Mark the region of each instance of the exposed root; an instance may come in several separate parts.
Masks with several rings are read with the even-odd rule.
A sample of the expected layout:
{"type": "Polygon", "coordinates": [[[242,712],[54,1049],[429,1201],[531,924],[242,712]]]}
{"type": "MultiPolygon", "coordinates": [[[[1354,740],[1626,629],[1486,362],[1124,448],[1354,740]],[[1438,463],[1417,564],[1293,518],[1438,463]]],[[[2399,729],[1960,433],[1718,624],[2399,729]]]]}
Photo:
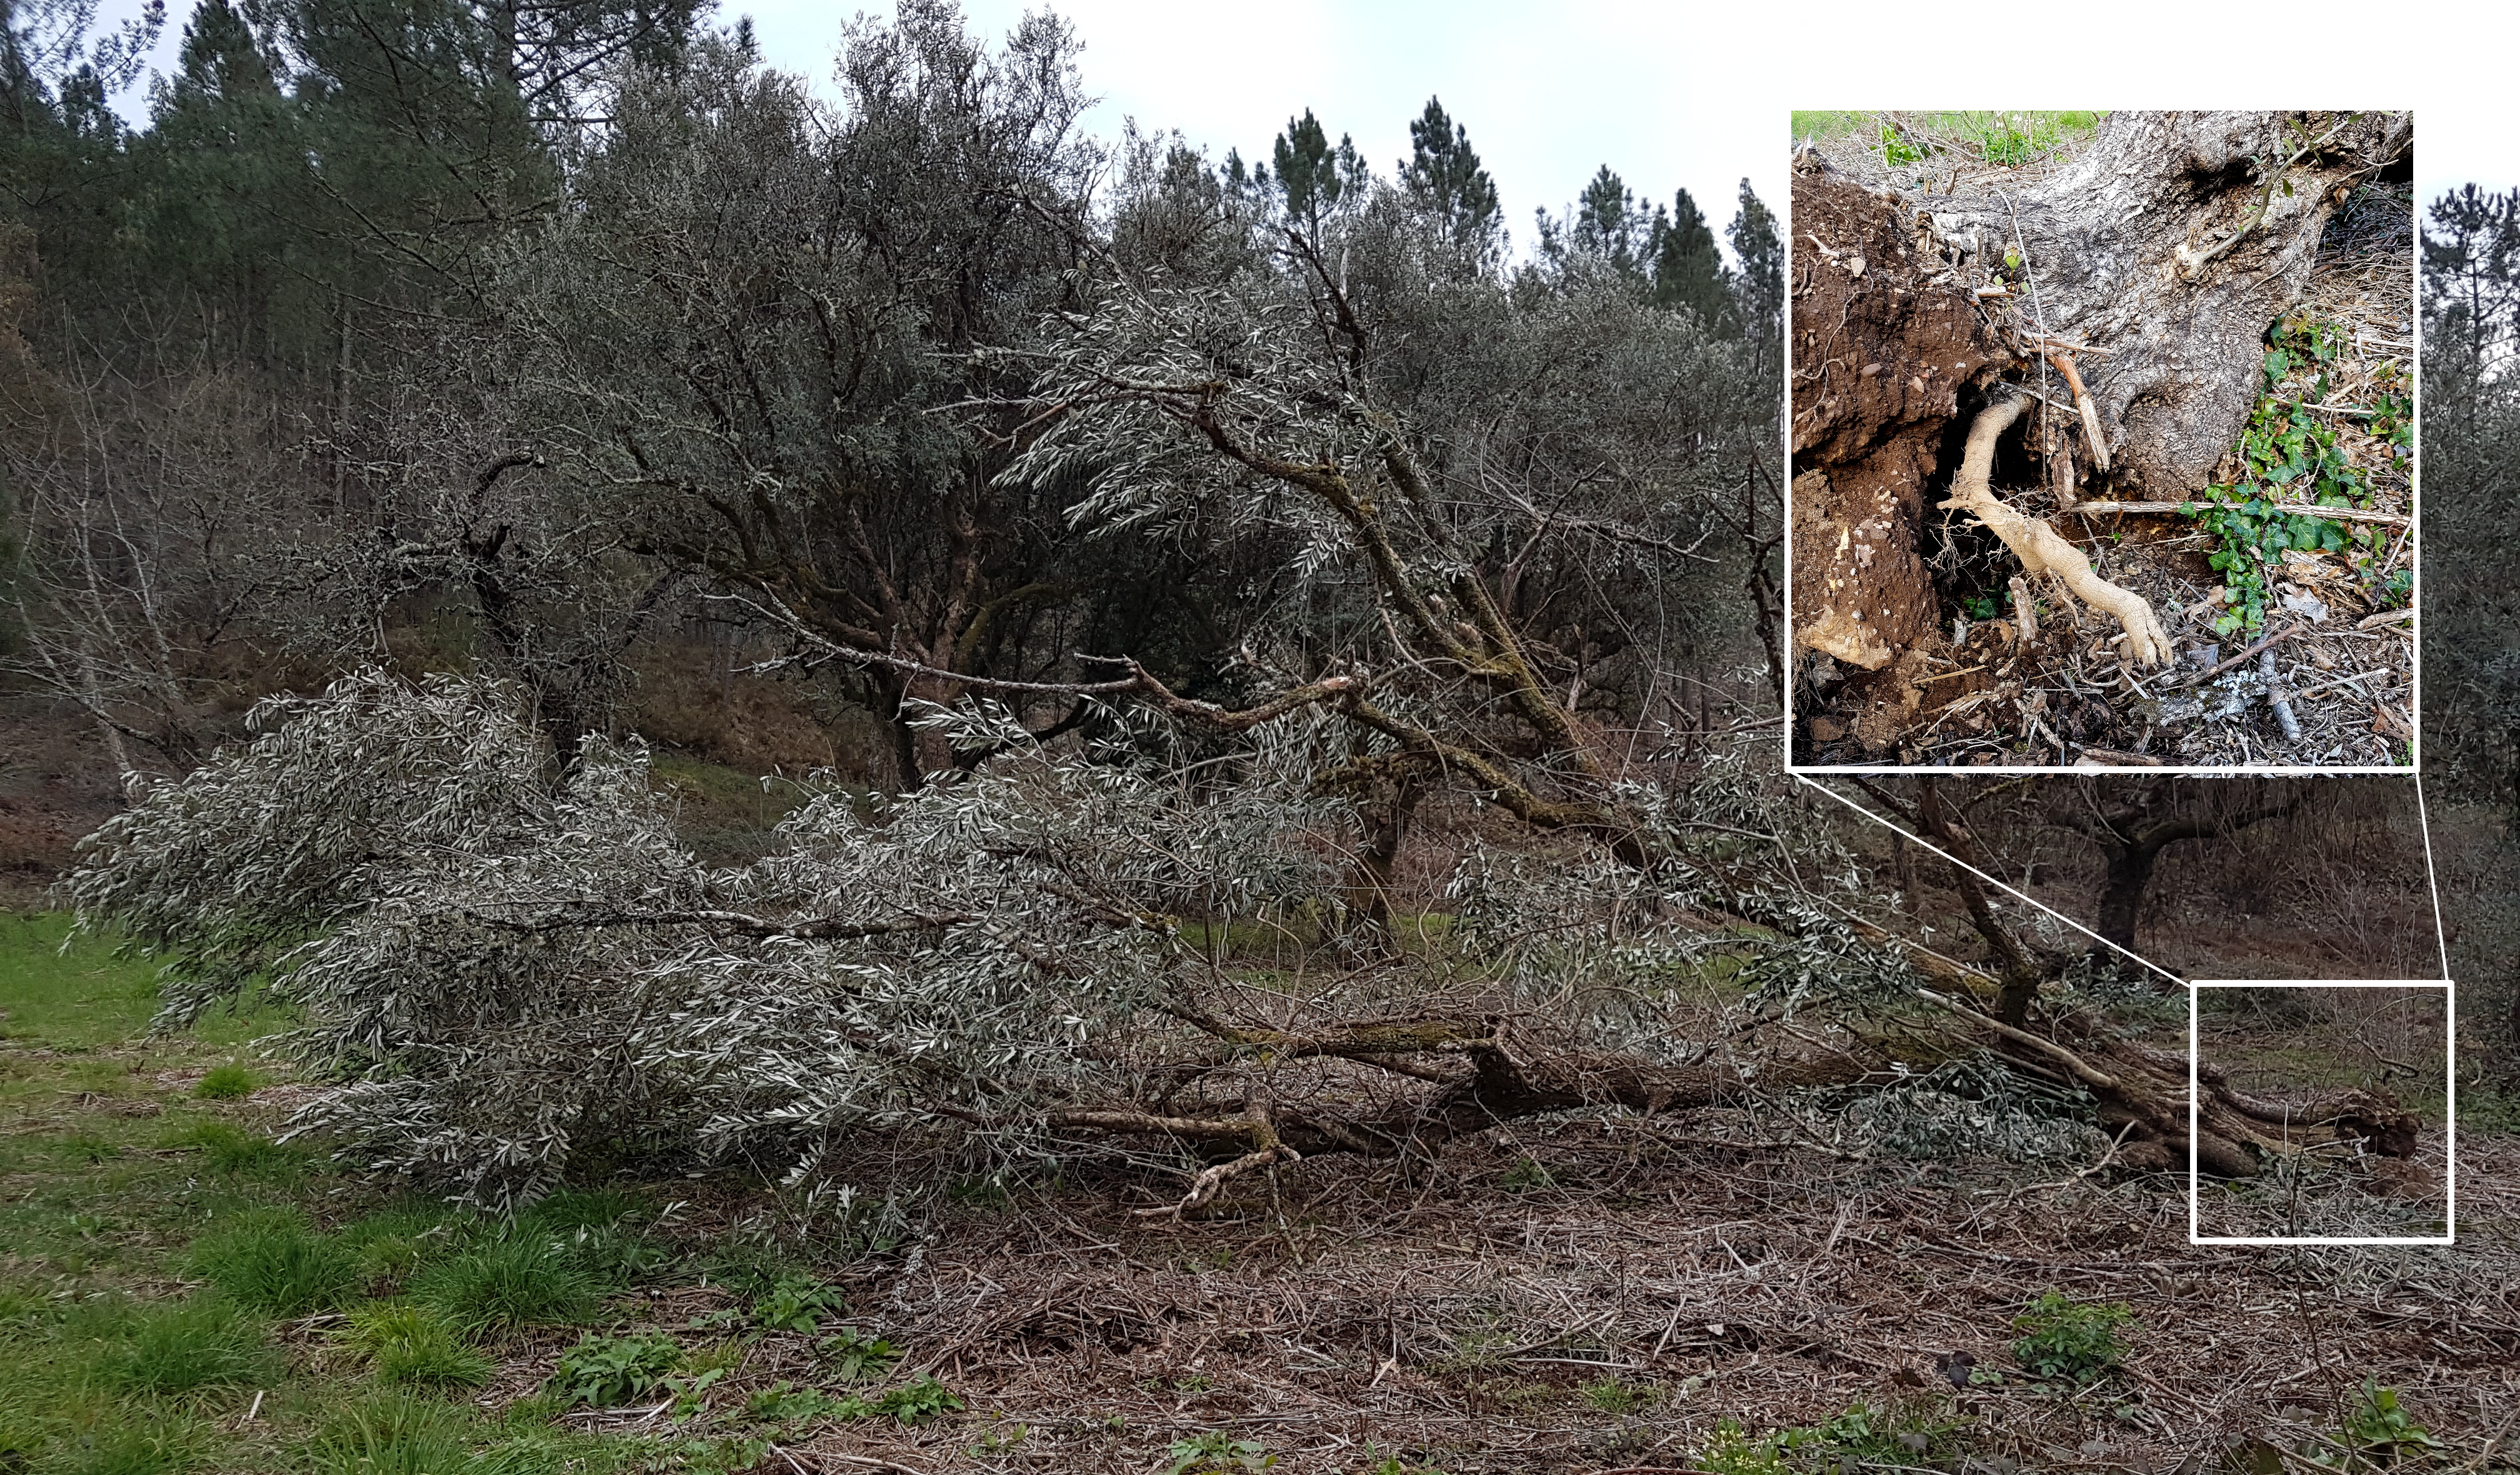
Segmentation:
{"type": "Polygon", "coordinates": [[[2016,398],[1983,410],[1972,427],[1952,496],[1940,506],[1967,511],[1997,534],[2022,561],[2026,573],[2053,572],[2074,596],[2115,617],[2124,632],[2118,639],[2124,660],[2143,668],[2167,664],[2172,658],[2170,643],[2151,606],[2142,597],[2097,577],[2085,555],[2044,520],[2025,516],[1994,497],[1989,482],[1996,442],[2020,415],[2028,400],[2016,398]]]}
{"type": "Polygon", "coordinates": [[[2084,427],[2088,444],[2097,472],[2106,473],[2110,466],[2106,443],[2094,401],[2080,377],[2072,353],[2050,347],[2046,356],[2063,377],[2071,392],[2084,427]]]}

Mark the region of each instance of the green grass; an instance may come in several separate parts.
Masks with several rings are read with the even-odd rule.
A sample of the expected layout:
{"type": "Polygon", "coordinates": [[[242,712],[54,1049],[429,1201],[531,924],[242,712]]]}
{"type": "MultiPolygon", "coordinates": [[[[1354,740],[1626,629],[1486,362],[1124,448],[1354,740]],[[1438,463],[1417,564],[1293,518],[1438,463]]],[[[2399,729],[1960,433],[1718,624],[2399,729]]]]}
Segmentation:
{"type": "Polygon", "coordinates": [[[280,1209],[245,1215],[196,1241],[191,1258],[193,1271],[242,1306],[284,1318],[336,1309],[355,1295],[369,1278],[356,1252],[311,1229],[299,1215],[280,1209]]]}
{"type": "Polygon", "coordinates": [[[441,1314],[450,1324],[472,1338],[499,1337],[530,1326],[576,1324],[592,1318],[607,1287],[559,1242],[520,1228],[517,1233],[476,1243],[416,1274],[411,1285],[412,1299],[441,1314]]]}
{"type": "Polygon", "coordinates": [[[80,1429],[59,1443],[44,1468],[66,1475],[179,1475],[202,1468],[212,1445],[201,1421],[171,1410],[146,1426],[117,1421],[80,1429]]]}
{"type": "Polygon", "coordinates": [[[350,1311],[340,1340],[367,1357],[379,1381],[389,1386],[464,1388],[480,1386],[488,1380],[494,1364],[465,1343],[459,1329],[443,1313],[431,1307],[408,1302],[381,1302],[350,1311]]]}
{"type": "Polygon", "coordinates": [[[318,1154],[303,1145],[286,1144],[222,1120],[188,1121],[164,1137],[161,1145],[169,1150],[199,1152],[202,1168],[214,1175],[230,1178],[253,1178],[282,1183],[299,1182],[316,1167],[318,1154]]]}
{"type": "Polygon", "coordinates": [[[89,938],[62,951],[71,923],[67,914],[0,915],[0,1007],[6,1008],[5,1035],[12,1040],[61,1050],[89,1050],[125,1039],[146,1025],[156,1009],[158,995],[155,965],[112,958],[110,946],[89,938]]]}
{"type": "Polygon", "coordinates": [[[272,1380],[280,1365],[265,1325],[227,1301],[213,1296],[199,1296],[176,1303],[136,1306],[125,1315],[123,1327],[102,1343],[94,1367],[107,1385],[137,1393],[182,1395],[206,1390],[254,1386],[272,1380]]]}
{"type": "Polygon", "coordinates": [[[510,1229],[435,1202],[383,1199],[329,1164],[320,1145],[274,1140],[285,1122],[258,1089],[284,1069],[243,1065],[248,1043],[291,1026],[291,1013],[262,996],[185,1030],[155,1032],[158,969],[89,938],[65,948],[67,916],[0,915],[0,1470],[54,1475],[165,1475],[232,1470],[429,1475],[595,1475],[637,1468],[742,1469],[737,1455],[687,1455],[653,1438],[581,1434],[547,1425],[553,1409],[526,1402],[509,1422],[482,1418],[457,1402],[491,1379],[494,1363],[467,1335],[595,1315],[608,1288],[658,1270],[665,1257],[646,1199],[613,1191],[556,1194],[510,1229]],[[338,1309],[332,1352],[285,1357],[273,1322],[338,1309]]]}
{"type": "Polygon", "coordinates": [[[208,1070],[195,1087],[194,1095],[209,1100],[240,1100],[251,1096],[261,1084],[258,1078],[245,1066],[236,1062],[224,1062],[208,1070]]]}
{"type": "Polygon", "coordinates": [[[2090,111],[2014,112],[1909,112],[1897,114],[1904,131],[1889,132],[1880,112],[1865,111],[1813,111],[1791,112],[1791,136],[1796,140],[1828,141],[1853,135],[1861,136],[1892,166],[1914,163],[1949,153],[1994,164],[2014,165],[2035,161],[2061,147],[2077,144],[2094,132],[2103,113],[2090,111]]]}
{"type": "Polygon", "coordinates": [[[341,1245],[357,1256],[371,1285],[382,1293],[397,1293],[424,1268],[446,1258],[485,1235],[485,1226],[475,1217],[439,1202],[401,1199],[342,1226],[336,1233],[341,1245]]]}
{"type": "Polygon", "coordinates": [[[472,1441],[471,1418],[447,1403],[404,1392],[389,1392],[362,1398],[338,1408],[323,1421],[307,1449],[310,1466],[322,1475],[457,1475],[469,1465],[472,1441]]]}

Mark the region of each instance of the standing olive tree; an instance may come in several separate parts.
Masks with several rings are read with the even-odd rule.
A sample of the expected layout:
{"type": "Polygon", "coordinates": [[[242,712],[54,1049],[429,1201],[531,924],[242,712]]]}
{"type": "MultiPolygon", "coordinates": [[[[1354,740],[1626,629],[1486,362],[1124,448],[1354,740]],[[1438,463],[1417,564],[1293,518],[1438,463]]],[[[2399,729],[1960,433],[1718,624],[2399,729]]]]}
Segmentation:
{"type": "Polygon", "coordinates": [[[1021,383],[1020,373],[974,350],[1019,348],[1070,295],[1099,151],[1074,128],[1082,106],[1069,30],[1049,17],[1030,19],[993,55],[968,34],[951,4],[911,3],[893,25],[860,22],[840,59],[841,103],[828,111],[736,44],[702,45],[678,71],[641,73],[623,86],[614,124],[572,178],[570,204],[542,235],[516,244],[501,270],[506,311],[493,349],[515,385],[514,421],[572,496],[625,527],[639,555],[701,576],[711,588],[838,652],[895,737],[901,787],[954,765],[954,754],[916,724],[920,703],[955,702],[970,678],[1055,679],[1105,601],[1072,556],[1064,488],[1006,481],[1012,419],[970,410],[1021,383]]]}

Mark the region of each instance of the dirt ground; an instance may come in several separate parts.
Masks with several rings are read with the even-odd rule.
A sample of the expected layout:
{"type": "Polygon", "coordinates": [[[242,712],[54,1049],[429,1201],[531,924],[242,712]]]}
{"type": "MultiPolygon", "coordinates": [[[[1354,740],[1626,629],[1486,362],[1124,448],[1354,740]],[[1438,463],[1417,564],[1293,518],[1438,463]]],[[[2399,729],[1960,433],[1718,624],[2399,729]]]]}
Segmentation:
{"type": "Polygon", "coordinates": [[[2252,1437],[2285,1448],[2337,1430],[2342,1405],[2367,1376],[2393,1389],[2434,1434],[2489,1466],[2520,1428],[2520,1304],[2513,1301],[2516,1141],[2505,1137],[2469,1143],[2462,1162],[2462,1244],[2447,1249],[2190,1247],[2182,1184],[1980,1162],[1852,1161],[1798,1147],[1720,1145],[1762,1138],[1761,1124],[1740,1120],[1568,1122],[1447,1163],[1421,1184],[1330,1163],[1286,1174],[1276,1201],[1247,1197],[1215,1222],[1150,1229],[1097,1196],[1033,1199],[947,1226],[915,1267],[865,1272],[857,1282],[925,1364],[969,1395],[979,1425],[1021,1438],[999,1453],[970,1453],[974,1425],[880,1439],[837,1429],[794,1450],[812,1470],[814,1454],[888,1458],[914,1469],[1148,1471],[1185,1431],[1233,1431],[1297,1470],[1371,1470],[1379,1456],[1453,1473],[1701,1470],[1720,1422],[1820,1428],[1859,1408],[1923,1437],[1917,1466],[2164,1471],[2252,1437]],[[2011,1355],[2015,1316],[2047,1291],[2131,1310],[2126,1368],[2087,1387],[2028,1379],[2011,1355]],[[1964,1356],[1979,1371],[1956,1388],[1944,1372],[1964,1356]]]}
{"type": "MultiPolygon", "coordinates": [[[[1898,239],[1891,198],[2030,186],[2071,156],[2071,147],[2011,170],[1950,154],[1893,169],[1861,131],[1822,143],[1825,186],[1798,184],[1793,237],[1794,603],[1860,608],[1869,629],[1820,629],[1799,615],[1793,761],[1802,765],[2126,767],[2393,767],[2411,761],[2414,621],[2405,595],[2413,559],[2409,462],[2361,411],[2408,392],[2413,337],[2411,194],[2403,186],[2365,187],[2340,210],[2322,238],[2303,312],[2334,356],[2293,364],[2270,392],[2277,402],[2307,404],[2370,485],[2369,519],[2349,525],[2342,550],[2284,550],[2267,571],[2263,623],[2217,631],[2230,611],[2212,535],[2182,513],[2065,512],[2046,470],[2008,441],[1994,469],[1997,495],[2028,515],[2042,516],[2090,557],[2098,576],[2145,597],[2163,623],[2176,656],[2169,670],[2131,672],[2113,654],[2114,621],[2049,588],[2031,589],[2036,630],[2026,630],[2008,582],[2019,563],[1984,527],[1937,507],[1958,463],[1958,432],[2000,374],[2043,394],[2020,440],[2044,435],[2042,417],[2072,420],[2070,396],[2043,365],[2010,372],[2006,335],[1918,246],[1898,239]],[[1805,427],[1816,412],[1836,422],[1826,436],[1805,427]]],[[[2112,501],[2104,486],[2086,482],[2076,494],[2085,503],[2112,501]]],[[[2243,479],[2236,446],[2217,479],[2243,479]]]]}
{"type": "Polygon", "coordinates": [[[120,807],[112,767],[93,727],[77,723],[57,705],[17,690],[0,688],[0,909],[41,908],[54,878],[75,859],[75,842],[120,807]]]}

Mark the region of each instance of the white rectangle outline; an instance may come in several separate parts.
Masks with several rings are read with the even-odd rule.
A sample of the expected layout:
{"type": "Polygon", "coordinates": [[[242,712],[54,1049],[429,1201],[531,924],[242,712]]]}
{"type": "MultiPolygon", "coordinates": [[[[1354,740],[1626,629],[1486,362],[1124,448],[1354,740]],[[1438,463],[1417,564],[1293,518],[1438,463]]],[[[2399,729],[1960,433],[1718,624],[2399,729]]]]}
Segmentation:
{"type": "Polygon", "coordinates": [[[2323,980],[2257,979],[2249,980],[2190,980],[2189,991],[2188,1050],[2188,1162],[2189,1244],[2194,1245],[2446,1245],[2455,1244],[2456,1036],[2454,981],[2447,979],[2421,980],[2323,980]],[[2440,1236],[2410,1237],[2371,1236],[2203,1236],[2199,1234],[2200,1205],[2197,1142],[2198,1103],[2198,993],[2199,989],[2248,987],[2327,988],[2439,988],[2445,993],[2447,1076],[2446,1112],[2445,1233],[2440,1236]]]}
{"type": "MultiPolygon", "coordinates": [[[[2412,726],[2407,764],[2346,767],[2284,765],[2121,767],[2110,765],[1985,765],[1987,772],[2013,775],[2141,773],[2179,777],[2267,776],[2287,777],[2408,775],[2420,772],[2423,749],[2421,641],[2424,613],[2421,567],[2425,555],[2421,532],[2422,394],[2421,252],[2416,250],[2408,272],[2416,330],[2410,354],[2409,398],[2415,429],[2408,497],[2409,535],[2418,545],[2410,569],[2409,607],[2414,612],[2406,627],[2410,645],[2409,716],[2412,726]]],[[[1879,764],[1797,765],[1792,756],[1796,732],[1794,664],[1798,656],[1792,620],[1793,590],[1792,444],[1795,336],[1791,289],[1793,266],[1792,172],[1789,168],[1787,193],[1778,213],[1785,229],[1787,298],[1783,328],[1783,370],[1786,392],[1780,408],[1780,519],[1782,526],[1781,660],[1783,770],[1790,775],[1950,773],[1976,772],[1978,767],[1879,764]]],[[[2419,228],[2422,201],[2409,202],[2419,228]]],[[[1793,146],[1790,109],[1786,128],[1788,149],[1793,146]]]]}

